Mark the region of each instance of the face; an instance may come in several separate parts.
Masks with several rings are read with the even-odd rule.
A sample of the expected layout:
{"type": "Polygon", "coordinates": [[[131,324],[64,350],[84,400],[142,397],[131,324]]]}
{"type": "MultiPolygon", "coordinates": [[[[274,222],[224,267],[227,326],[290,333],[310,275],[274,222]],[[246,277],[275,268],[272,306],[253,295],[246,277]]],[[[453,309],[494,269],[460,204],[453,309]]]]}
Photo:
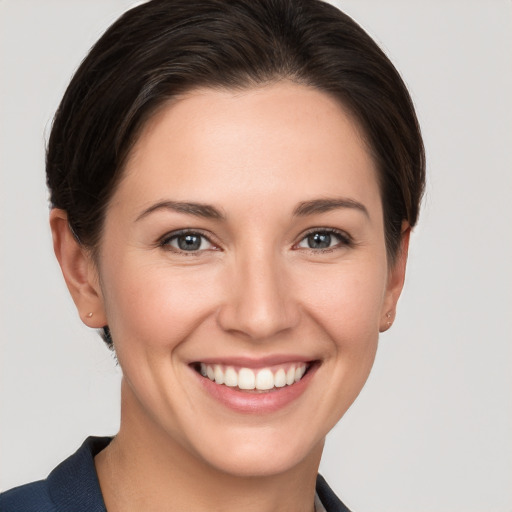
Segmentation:
{"type": "Polygon", "coordinates": [[[398,298],[404,269],[387,267],[382,207],[374,164],[353,121],[336,100],[319,91],[287,82],[248,91],[196,90],[162,109],[145,127],[127,163],[125,174],[107,211],[98,264],[98,309],[104,312],[124,375],[123,418],[143,425],[149,443],[151,432],[203,463],[224,472],[247,475],[277,474],[319,454],[326,434],[342,416],[362,389],[374,360],[379,332],[398,298]]]}

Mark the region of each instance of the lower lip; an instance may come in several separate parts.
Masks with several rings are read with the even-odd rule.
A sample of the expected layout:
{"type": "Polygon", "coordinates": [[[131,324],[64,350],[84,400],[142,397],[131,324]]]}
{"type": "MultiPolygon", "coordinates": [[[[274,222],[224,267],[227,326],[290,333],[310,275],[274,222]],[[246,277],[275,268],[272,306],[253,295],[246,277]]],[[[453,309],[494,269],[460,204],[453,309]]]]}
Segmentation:
{"type": "Polygon", "coordinates": [[[223,385],[217,384],[193,370],[200,382],[203,388],[215,399],[232,410],[243,413],[253,413],[258,414],[274,412],[284,408],[300,397],[305,391],[318,367],[318,364],[313,364],[301,380],[291,385],[280,388],[276,388],[267,392],[250,392],[243,391],[223,385]]]}

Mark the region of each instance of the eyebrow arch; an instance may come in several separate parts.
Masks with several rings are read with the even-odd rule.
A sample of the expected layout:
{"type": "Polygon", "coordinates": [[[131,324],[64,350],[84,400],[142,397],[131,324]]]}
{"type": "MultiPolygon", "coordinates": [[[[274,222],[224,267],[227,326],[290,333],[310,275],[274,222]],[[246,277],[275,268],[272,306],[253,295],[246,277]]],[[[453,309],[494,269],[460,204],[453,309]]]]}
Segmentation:
{"type": "Polygon", "coordinates": [[[369,213],[365,206],[361,203],[352,199],[346,198],[330,198],[328,199],[318,199],[302,202],[295,208],[294,213],[295,216],[306,216],[330,211],[341,208],[355,209],[360,211],[365,214],[365,216],[369,218],[369,213]]]}
{"type": "Polygon", "coordinates": [[[175,212],[182,213],[199,217],[211,219],[225,219],[225,217],[218,209],[211,205],[207,204],[191,202],[171,201],[160,201],[144,210],[137,218],[136,221],[140,220],[152,213],[159,210],[170,210],[175,212]]]}

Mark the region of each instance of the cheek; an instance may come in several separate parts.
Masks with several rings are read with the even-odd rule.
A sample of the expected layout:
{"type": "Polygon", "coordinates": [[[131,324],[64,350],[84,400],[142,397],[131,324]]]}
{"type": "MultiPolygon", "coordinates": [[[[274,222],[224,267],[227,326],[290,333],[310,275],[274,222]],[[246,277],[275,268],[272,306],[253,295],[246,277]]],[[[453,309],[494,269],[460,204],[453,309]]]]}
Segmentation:
{"type": "Polygon", "coordinates": [[[318,266],[303,274],[312,277],[297,282],[297,294],[301,296],[305,319],[311,321],[309,333],[315,338],[315,342],[323,361],[321,389],[318,393],[324,397],[315,404],[314,412],[308,411],[309,416],[319,418],[317,428],[325,434],[337,423],[357,397],[364,385],[372,368],[378,344],[380,314],[386,286],[387,272],[386,268],[374,260],[364,262],[355,258],[350,262],[347,257],[343,264],[318,266]]]}
{"type": "Polygon", "coordinates": [[[213,277],[196,268],[170,269],[168,265],[146,266],[135,261],[129,264],[114,265],[105,280],[104,295],[107,317],[116,348],[128,344],[167,350],[176,346],[210,314],[214,303],[215,290],[211,283],[213,277]]]}
{"type": "Polygon", "coordinates": [[[380,318],[386,283],[386,269],[381,265],[360,265],[355,263],[342,265],[337,268],[327,268],[315,274],[315,278],[310,280],[303,288],[302,295],[308,311],[327,332],[336,343],[339,349],[350,347],[364,349],[365,342],[371,342],[377,340],[380,322],[380,318]]]}

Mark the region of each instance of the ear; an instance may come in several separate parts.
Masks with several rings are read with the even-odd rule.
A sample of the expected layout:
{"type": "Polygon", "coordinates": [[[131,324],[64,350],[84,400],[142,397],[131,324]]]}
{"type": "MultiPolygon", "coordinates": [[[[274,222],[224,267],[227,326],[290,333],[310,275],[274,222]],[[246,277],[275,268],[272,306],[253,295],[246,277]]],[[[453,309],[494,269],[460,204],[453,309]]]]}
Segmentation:
{"type": "Polygon", "coordinates": [[[63,210],[55,208],[50,211],[50,223],[52,234],[54,251],[61,268],[65,280],[82,321],[88,326],[94,328],[100,328],[108,324],[107,323],[97,269],[89,250],[79,243],[69,226],[67,213],[63,210]]]}
{"type": "Polygon", "coordinates": [[[407,221],[403,221],[402,225],[400,246],[394,262],[388,271],[388,281],[381,314],[380,328],[380,332],[384,332],[390,328],[395,318],[396,310],[396,306],[404,285],[411,227],[407,221]]]}

